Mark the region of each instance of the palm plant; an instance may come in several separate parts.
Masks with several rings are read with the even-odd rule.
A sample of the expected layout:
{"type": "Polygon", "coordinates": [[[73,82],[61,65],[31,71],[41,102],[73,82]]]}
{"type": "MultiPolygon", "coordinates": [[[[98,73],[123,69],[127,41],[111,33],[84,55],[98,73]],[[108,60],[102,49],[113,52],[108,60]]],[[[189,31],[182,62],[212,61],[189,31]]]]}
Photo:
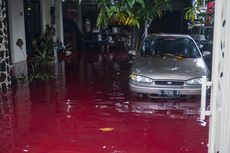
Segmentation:
{"type": "Polygon", "coordinates": [[[54,46],[53,35],[51,29],[50,30],[48,25],[47,24],[45,33],[41,36],[33,40],[32,44],[33,48],[33,52],[32,56],[29,61],[30,80],[38,79],[41,80],[47,80],[53,78],[52,72],[52,68],[51,67],[53,63],[54,59],[53,52],[54,46]]]}
{"type": "Polygon", "coordinates": [[[144,31],[147,25],[150,25],[153,20],[158,17],[161,17],[163,14],[163,10],[166,9],[170,8],[170,4],[169,0],[122,0],[111,4],[111,0],[101,0],[102,3],[100,8],[100,12],[98,16],[97,22],[97,26],[100,27],[107,27],[110,22],[114,22],[118,24],[133,27],[134,37],[133,45],[134,43],[133,50],[137,50],[138,47],[140,43],[139,43],[142,38],[142,34],[144,34],[144,31]]]}
{"type": "Polygon", "coordinates": [[[51,65],[54,60],[54,57],[50,54],[46,48],[45,46],[44,50],[37,50],[35,53],[32,57],[32,61],[34,65],[35,66],[39,67],[43,67],[51,65]]]}

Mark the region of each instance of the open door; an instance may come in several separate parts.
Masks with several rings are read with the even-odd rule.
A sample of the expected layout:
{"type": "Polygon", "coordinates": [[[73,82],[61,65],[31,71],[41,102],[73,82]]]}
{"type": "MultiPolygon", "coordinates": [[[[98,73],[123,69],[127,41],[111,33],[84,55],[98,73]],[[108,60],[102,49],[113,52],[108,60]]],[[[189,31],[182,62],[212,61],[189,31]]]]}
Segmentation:
{"type": "Polygon", "coordinates": [[[30,54],[32,51],[32,39],[41,34],[41,19],[40,4],[40,0],[24,0],[24,8],[25,20],[26,42],[27,54],[30,54]]]}

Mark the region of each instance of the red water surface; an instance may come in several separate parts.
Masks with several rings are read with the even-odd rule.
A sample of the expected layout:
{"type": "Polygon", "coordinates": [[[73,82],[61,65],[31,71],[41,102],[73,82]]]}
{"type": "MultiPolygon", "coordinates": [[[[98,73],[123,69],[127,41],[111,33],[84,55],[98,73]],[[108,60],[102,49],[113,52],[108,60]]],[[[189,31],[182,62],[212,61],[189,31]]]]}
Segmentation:
{"type": "Polygon", "coordinates": [[[207,153],[208,126],[197,121],[199,108],[199,99],[151,99],[145,98],[141,99],[130,96],[128,88],[128,81],[129,65],[127,61],[127,56],[122,53],[115,52],[110,54],[90,53],[84,56],[79,56],[73,57],[64,61],[59,61],[55,68],[56,79],[48,81],[34,81],[31,85],[23,84],[1,96],[0,103],[0,153],[207,153]]]}

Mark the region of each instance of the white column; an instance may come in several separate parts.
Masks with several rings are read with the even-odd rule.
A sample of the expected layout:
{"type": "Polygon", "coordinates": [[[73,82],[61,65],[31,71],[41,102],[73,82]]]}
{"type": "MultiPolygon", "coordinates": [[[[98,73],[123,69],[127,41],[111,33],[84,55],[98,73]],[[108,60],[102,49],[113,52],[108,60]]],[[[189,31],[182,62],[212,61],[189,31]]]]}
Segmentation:
{"type": "MultiPolygon", "coordinates": [[[[55,20],[55,24],[54,26],[56,30],[56,33],[54,39],[56,39],[54,40],[59,39],[62,43],[64,39],[63,28],[63,19],[62,4],[62,0],[56,0],[55,7],[55,16],[56,16],[55,20]]],[[[54,6],[54,0],[41,0],[41,12],[42,28],[44,33],[45,28],[46,24],[51,25],[51,21],[50,10],[51,6],[54,6]]]]}
{"type": "Polygon", "coordinates": [[[15,63],[24,61],[27,59],[26,50],[25,30],[24,12],[23,1],[24,0],[8,0],[8,5],[9,23],[9,29],[10,37],[9,35],[10,41],[10,47],[12,63],[15,63]],[[23,43],[22,47],[21,48],[18,46],[16,44],[19,39],[21,39],[23,43]]]}
{"type": "Polygon", "coordinates": [[[82,13],[81,4],[79,4],[77,8],[77,12],[78,10],[77,15],[77,19],[76,23],[80,31],[83,32],[82,21],[82,13]]]}
{"type": "Polygon", "coordinates": [[[58,39],[62,42],[64,42],[64,38],[63,27],[63,17],[62,4],[62,0],[57,0],[56,3],[56,39],[58,39]]]}
{"type": "Polygon", "coordinates": [[[212,67],[213,69],[212,74],[212,78],[213,86],[211,96],[211,111],[212,115],[210,118],[209,142],[209,153],[230,153],[230,105],[229,101],[230,97],[229,92],[230,94],[230,67],[229,69],[230,61],[230,52],[229,54],[230,46],[230,41],[229,37],[230,33],[230,0],[216,0],[215,11],[214,35],[213,50],[213,63],[212,67]]]}
{"type": "Polygon", "coordinates": [[[50,8],[52,4],[51,5],[51,0],[41,0],[41,5],[40,3],[41,7],[41,18],[43,33],[45,29],[45,27],[48,23],[49,26],[51,24],[50,9],[50,8]]]}

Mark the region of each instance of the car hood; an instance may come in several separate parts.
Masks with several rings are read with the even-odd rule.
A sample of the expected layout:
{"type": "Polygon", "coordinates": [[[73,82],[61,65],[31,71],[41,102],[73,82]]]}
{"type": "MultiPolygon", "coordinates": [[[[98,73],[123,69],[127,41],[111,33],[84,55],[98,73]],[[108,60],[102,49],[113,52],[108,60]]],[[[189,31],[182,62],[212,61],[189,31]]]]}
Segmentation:
{"type": "Polygon", "coordinates": [[[208,76],[208,71],[203,59],[201,58],[185,58],[165,57],[138,57],[134,62],[132,66],[132,72],[136,72],[135,73],[140,75],[149,77],[153,79],[158,79],[163,80],[167,79],[180,80],[188,80],[194,78],[202,77],[204,75],[208,76]]]}

